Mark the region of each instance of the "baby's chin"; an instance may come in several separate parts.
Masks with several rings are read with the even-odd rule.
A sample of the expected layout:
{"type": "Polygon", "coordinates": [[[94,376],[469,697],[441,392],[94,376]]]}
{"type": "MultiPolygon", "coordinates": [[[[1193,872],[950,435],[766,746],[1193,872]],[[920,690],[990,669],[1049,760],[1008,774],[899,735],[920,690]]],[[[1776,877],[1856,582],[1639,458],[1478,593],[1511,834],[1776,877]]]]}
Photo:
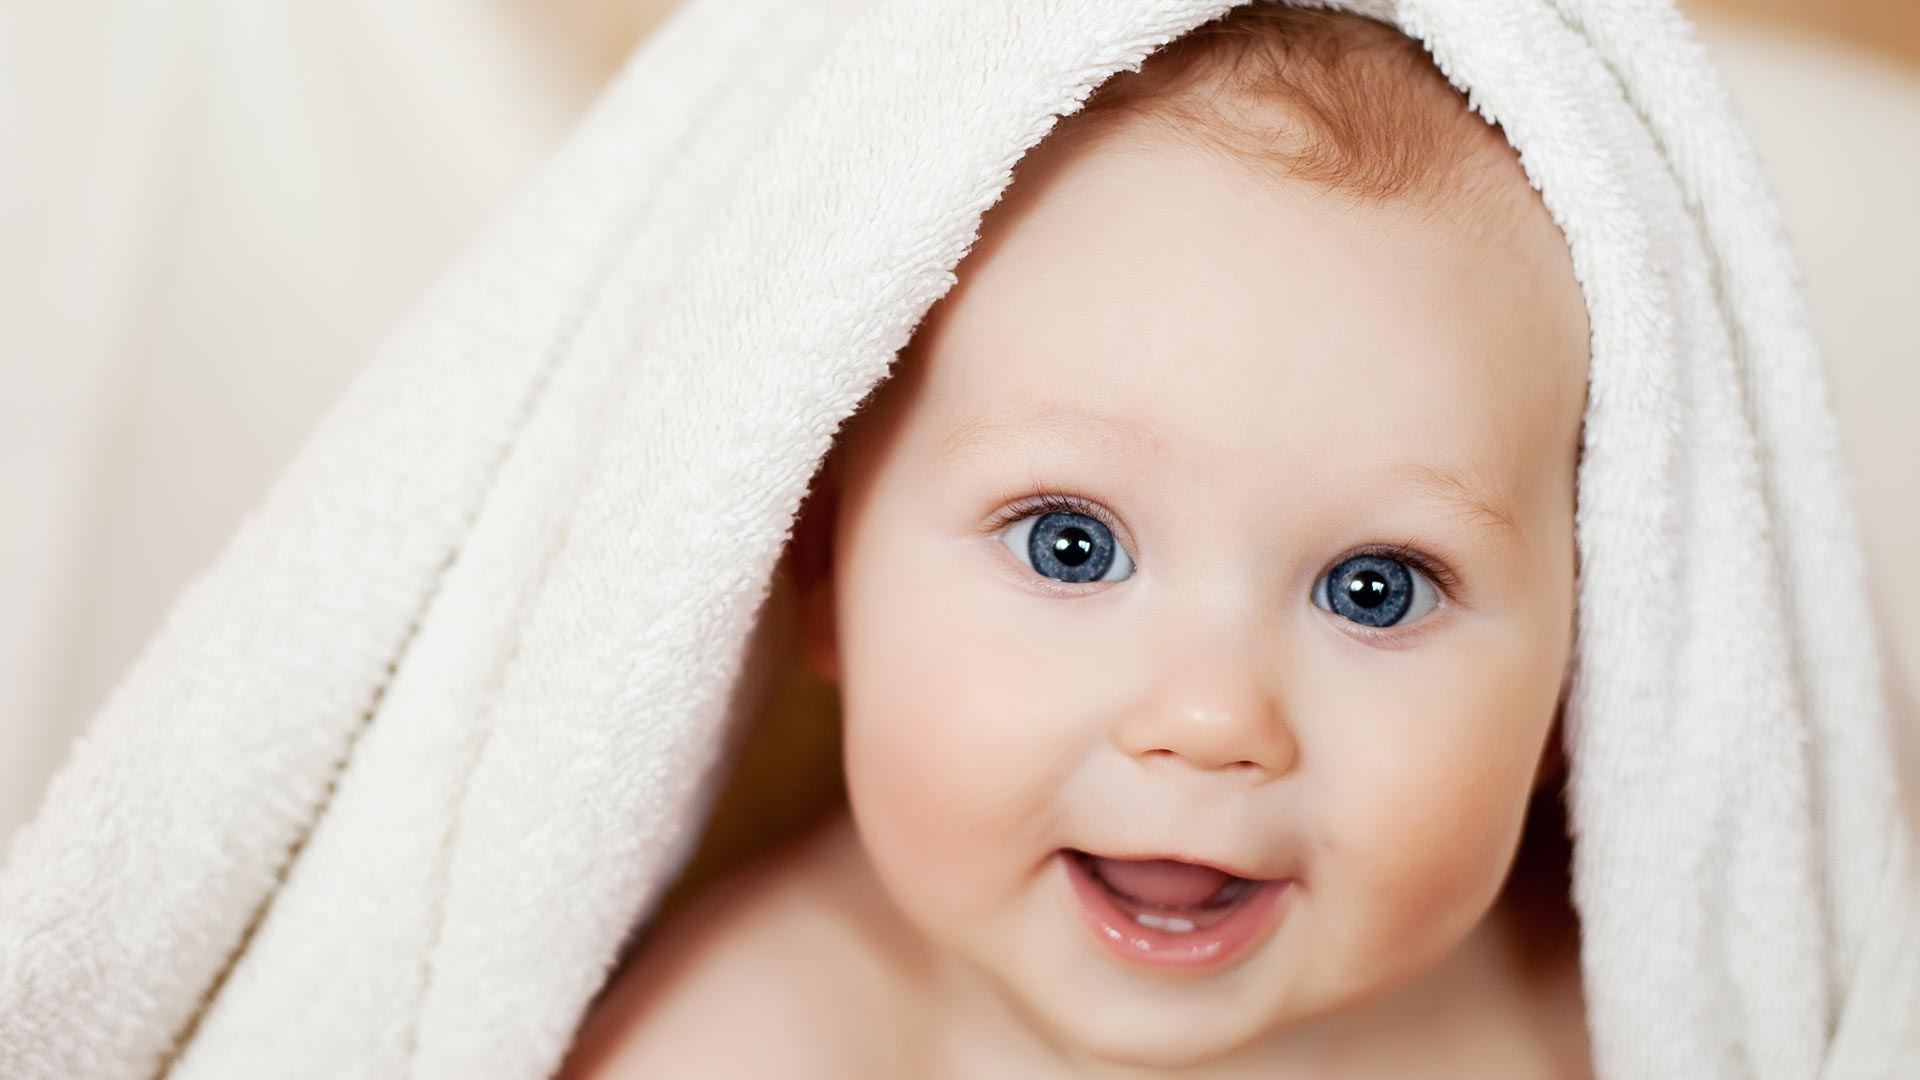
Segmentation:
{"type": "Polygon", "coordinates": [[[1183,1069],[1209,1064],[1235,1055],[1286,1025],[1290,1018],[1249,1000],[1198,1002],[1188,999],[1174,1008],[1165,1007],[1172,997],[1131,995],[1110,985],[1089,987],[1084,981],[1074,988],[1057,983],[1040,989],[1041,1000],[1028,1000],[1024,1004],[1062,1052],[1109,1064],[1158,1069],[1183,1069]]]}
{"type": "Polygon", "coordinates": [[[1278,972],[1279,952],[1253,956],[1236,968],[1196,979],[1147,970],[1117,970],[1108,957],[1067,946],[1019,956],[1002,955],[986,966],[1000,991],[1061,1054],[1116,1065],[1163,1069],[1189,1068],[1225,1059],[1318,1011],[1300,998],[1308,988],[1297,984],[1296,972],[1278,972]]]}

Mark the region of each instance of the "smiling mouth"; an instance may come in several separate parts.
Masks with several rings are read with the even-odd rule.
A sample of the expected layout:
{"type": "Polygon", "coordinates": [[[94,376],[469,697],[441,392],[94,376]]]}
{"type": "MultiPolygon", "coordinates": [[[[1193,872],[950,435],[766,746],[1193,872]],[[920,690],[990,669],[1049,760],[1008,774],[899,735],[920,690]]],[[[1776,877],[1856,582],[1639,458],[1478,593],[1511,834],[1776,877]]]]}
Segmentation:
{"type": "Polygon", "coordinates": [[[1085,923],[1111,952],[1129,961],[1151,965],[1197,968],[1222,966],[1266,938],[1276,923],[1282,898],[1290,891],[1291,879],[1260,879],[1243,877],[1220,868],[1165,858],[1128,859],[1106,858],[1073,848],[1059,851],[1069,885],[1085,923]]]}
{"type": "Polygon", "coordinates": [[[1261,882],[1217,868],[1171,859],[1112,859],[1073,849],[1066,849],[1089,877],[1107,891],[1115,906],[1143,926],[1179,933],[1205,929],[1220,922],[1256,891],[1261,882]]]}

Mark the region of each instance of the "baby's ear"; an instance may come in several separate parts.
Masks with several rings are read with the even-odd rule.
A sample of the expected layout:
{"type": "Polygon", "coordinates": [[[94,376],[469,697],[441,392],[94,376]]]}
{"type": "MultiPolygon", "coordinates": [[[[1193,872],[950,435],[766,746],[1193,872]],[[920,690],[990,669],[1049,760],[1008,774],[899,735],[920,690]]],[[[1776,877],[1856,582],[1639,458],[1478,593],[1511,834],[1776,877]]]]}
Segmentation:
{"type": "Polygon", "coordinates": [[[822,680],[838,683],[837,649],[832,574],[832,538],[839,493],[838,471],[830,461],[823,467],[803,501],[792,536],[790,558],[798,610],[799,647],[807,664],[822,680]]]}

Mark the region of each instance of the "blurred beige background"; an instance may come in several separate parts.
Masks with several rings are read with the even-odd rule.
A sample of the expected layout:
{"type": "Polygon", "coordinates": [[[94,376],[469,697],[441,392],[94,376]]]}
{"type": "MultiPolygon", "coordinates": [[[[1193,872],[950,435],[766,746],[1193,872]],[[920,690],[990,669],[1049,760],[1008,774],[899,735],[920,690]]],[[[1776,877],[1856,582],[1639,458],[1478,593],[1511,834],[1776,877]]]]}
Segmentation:
{"type": "MultiPolygon", "coordinates": [[[[74,738],[160,623],[173,596],[216,552],[385,330],[460,245],[528,179],[638,39],[672,7],[670,0],[516,0],[512,3],[267,0],[237,6],[185,0],[162,9],[15,3],[0,10],[0,284],[10,302],[0,316],[0,507],[9,507],[0,560],[0,839],[29,816],[74,738]]],[[[1801,255],[1829,354],[1870,555],[1878,568],[1894,654],[1909,683],[1920,681],[1920,578],[1904,564],[1919,531],[1920,345],[1906,321],[1920,284],[1920,5],[1912,0],[1701,0],[1681,5],[1697,18],[1771,174],[1801,255]]]]}

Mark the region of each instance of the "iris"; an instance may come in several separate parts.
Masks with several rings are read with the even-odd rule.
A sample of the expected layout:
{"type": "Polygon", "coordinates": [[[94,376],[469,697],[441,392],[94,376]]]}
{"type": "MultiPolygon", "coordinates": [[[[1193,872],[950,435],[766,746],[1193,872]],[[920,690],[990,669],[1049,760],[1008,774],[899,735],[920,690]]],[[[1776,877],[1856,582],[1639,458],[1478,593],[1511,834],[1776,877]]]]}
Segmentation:
{"type": "Polygon", "coordinates": [[[1416,591],[1415,571],[1398,560],[1382,556],[1363,554],[1346,559],[1331,569],[1326,578],[1327,608],[1344,618],[1368,627],[1386,627],[1399,622],[1413,605],[1416,591]]]}
{"type": "Polygon", "coordinates": [[[1032,565],[1043,575],[1063,582],[1080,583],[1100,580],[1113,563],[1117,546],[1110,530],[1094,519],[1074,512],[1050,512],[1036,518],[1027,540],[1027,552],[1032,565]]]}

